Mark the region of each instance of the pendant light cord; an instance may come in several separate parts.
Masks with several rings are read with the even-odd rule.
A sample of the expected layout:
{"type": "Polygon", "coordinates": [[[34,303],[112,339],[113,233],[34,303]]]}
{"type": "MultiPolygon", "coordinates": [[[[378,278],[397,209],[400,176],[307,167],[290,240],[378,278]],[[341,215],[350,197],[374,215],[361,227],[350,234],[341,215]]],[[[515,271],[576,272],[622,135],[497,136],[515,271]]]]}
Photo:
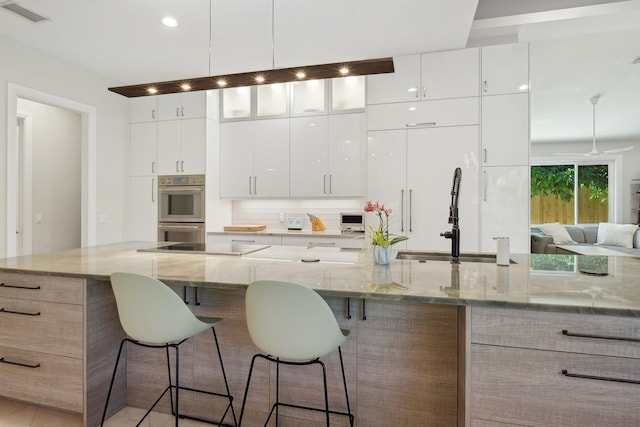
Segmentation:
{"type": "Polygon", "coordinates": [[[211,69],[212,47],[212,1],[214,0],[210,0],[209,3],[209,45],[208,43],[209,49],[209,58],[208,71],[208,75],[211,76],[211,69]]]}
{"type": "Polygon", "coordinates": [[[275,30],[274,26],[275,16],[275,0],[272,0],[272,9],[271,13],[272,23],[271,33],[272,39],[272,69],[276,70],[275,69],[275,30]]]}

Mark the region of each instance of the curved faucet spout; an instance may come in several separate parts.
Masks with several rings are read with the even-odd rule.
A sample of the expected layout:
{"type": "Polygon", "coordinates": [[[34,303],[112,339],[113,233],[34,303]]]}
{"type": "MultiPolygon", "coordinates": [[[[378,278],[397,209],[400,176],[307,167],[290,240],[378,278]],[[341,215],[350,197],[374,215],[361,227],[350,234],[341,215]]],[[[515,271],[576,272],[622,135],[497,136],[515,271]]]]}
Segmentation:
{"type": "Polygon", "coordinates": [[[449,218],[448,222],[453,225],[451,231],[447,231],[440,234],[443,237],[452,241],[451,245],[452,263],[456,264],[459,263],[460,245],[459,214],[458,216],[458,203],[461,181],[462,170],[459,167],[454,170],[453,183],[451,193],[451,204],[449,210],[449,218]]]}

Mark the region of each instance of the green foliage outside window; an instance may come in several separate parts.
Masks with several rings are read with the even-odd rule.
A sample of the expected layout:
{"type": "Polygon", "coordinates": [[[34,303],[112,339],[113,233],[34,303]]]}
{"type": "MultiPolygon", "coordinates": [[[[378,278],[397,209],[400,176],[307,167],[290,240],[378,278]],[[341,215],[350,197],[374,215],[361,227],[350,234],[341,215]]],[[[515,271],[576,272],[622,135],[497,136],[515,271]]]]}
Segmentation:
{"type": "MultiPolygon", "coordinates": [[[[575,165],[553,165],[549,166],[531,166],[531,197],[539,195],[543,196],[548,195],[556,196],[563,201],[568,202],[572,200],[574,196],[575,172],[575,165]]],[[[590,199],[597,200],[602,203],[606,202],[608,197],[608,169],[607,165],[587,165],[578,167],[578,182],[581,187],[590,189],[590,199]]]]}

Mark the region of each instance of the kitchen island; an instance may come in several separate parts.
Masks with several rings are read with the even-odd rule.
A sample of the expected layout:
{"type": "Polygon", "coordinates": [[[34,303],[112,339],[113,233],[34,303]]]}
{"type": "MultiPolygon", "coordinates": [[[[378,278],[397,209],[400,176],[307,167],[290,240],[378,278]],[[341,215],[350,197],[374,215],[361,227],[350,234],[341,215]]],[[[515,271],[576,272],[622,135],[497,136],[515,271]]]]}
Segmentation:
{"type": "MultiPolygon", "coordinates": [[[[76,308],[79,312],[59,338],[71,336],[77,340],[56,353],[57,361],[77,363],[72,403],[59,403],[54,393],[44,396],[40,389],[20,389],[12,397],[83,413],[87,425],[95,425],[98,420],[121,332],[108,280],[111,272],[124,271],[153,276],[172,286],[199,315],[213,315],[225,318],[218,329],[224,359],[238,410],[251,357],[254,352],[244,321],[243,291],[250,282],[264,279],[292,281],[315,289],[329,302],[341,326],[352,331],[344,347],[347,380],[357,425],[637,425],[640,421],[640,403],[635,382],[640,380],[640,343],[640,305],[640,259],[627,257],[590,257],[567,255],[511,255],[514,264],[505,268],[492,263],[461,263],[458,267],[442,261],[393,260],[389,266],[375,266],[368,251],[340,250],[335,248],[271,247],[243,256],[220,256],[137,252],[155,243],[132,242],[0,260],[0,283],[23,282],[24,288],[0,287],[2,304],[23,303],[38,285],[51,297],[32,297],[50,307],[76,308]],[[602,377],[614,380],[591,379],[580,376],[602,377]]],[[[114,411],[125,405],[145,407],[161,385],[162,357],[130,347],[127,356],[127,374],[118,379],[114,411]]],[[[188,385],[201,386],[214,380],[215,367],[208,336],[190,343],[183,379],[188,385]]],[[[269,391],[274,372],[261,372],[251,393],[246,425],[254,425],[268,410],[274,391],[269,391]]],[[[286,372],[283,377],[287,387],[282,396],[303,404],[318,401],[320,385],[313,382],[314,376],[286,372]]],[[[24,338],[8,339],[0,350],[16,352],[15,358],[31,360],[35,354],[51,357],[51,351],[27,345],[24,338]]],[[[315,413],[283,412],[283,425],[321,425],[315,413]]],[[[338,375],[330,380],[330,401],[337,410],[344,409],[338,375]]],[[[184,409],[209,414],[212,403],[186,396],[184,409]]],[[[21,320],[6,320],[0,317],[0,332],[5,338],[21,320]]],[[[336,367],[337,357],[327,357],[328,371],[336,367]]],[[[17,382],[20,374],[0,372],[17,382]]],[[[47,366],[42,362],[38,368],[18,367],[36,371],[47,366]]],[[[48,311],[38,307],[42,319],[48,311]]],[[[344,425],[345,420],[335,419],[336,425],[344,425]]],[[[34,328],[51,326],[50,321],[34,328]]]]}

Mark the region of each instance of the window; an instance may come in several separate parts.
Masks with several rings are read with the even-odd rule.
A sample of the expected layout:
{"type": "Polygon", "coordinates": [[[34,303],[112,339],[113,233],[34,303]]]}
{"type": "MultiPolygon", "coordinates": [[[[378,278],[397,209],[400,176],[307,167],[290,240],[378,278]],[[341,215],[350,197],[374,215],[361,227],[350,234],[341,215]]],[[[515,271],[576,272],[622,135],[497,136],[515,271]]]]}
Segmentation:
{"type": "Polygon", "coordinates": [[[563,224],[583,224],[603,222],[608,222],[610,217],[609,206],[609,198],[611,182],[610,177],[610,164],[604,163],[567,163],[563,164],[531,166],[531,224],[539,224],[553,222],[559,222],[563,224]]]}

